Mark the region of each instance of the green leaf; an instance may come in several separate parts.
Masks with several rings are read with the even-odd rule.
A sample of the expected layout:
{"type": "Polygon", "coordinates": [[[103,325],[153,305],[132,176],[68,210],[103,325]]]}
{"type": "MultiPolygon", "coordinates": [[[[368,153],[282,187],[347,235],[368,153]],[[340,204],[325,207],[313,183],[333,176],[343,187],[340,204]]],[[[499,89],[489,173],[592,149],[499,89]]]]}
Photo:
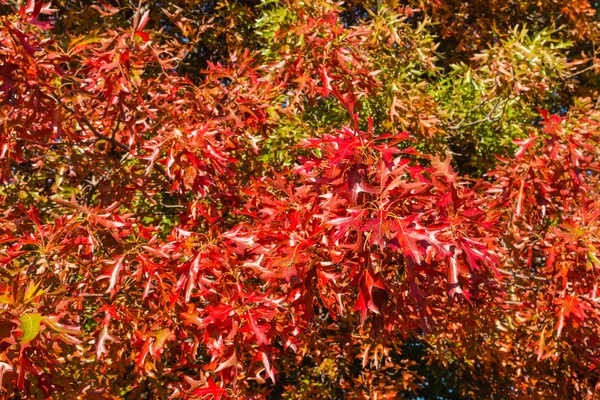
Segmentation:
{"type": "Polygon", "coordinates": [[[21,323],[20,328],[23,333],[20,339],[21,344],[25,344],[29,342],[35,338],[38,334],[40,330],[40,323],[46,318],[40,314],[34,313],[24,313],[20,318],[21,323]]]}

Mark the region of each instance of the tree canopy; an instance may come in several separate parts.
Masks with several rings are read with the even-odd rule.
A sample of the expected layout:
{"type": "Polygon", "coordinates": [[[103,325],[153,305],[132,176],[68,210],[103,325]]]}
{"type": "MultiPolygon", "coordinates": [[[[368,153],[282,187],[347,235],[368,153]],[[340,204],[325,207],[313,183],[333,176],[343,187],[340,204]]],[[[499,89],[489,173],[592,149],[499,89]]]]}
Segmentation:
{"type": "Polygon", "coordinates": [[[304,398],[343,399],[596,398],[600,389],[600,198],[600,80],[598,3],[585,0],[409,0],[347,1],[313,0],[33,1],[0,1],[0,396],[11,398],[167,399],[304,398]]]}

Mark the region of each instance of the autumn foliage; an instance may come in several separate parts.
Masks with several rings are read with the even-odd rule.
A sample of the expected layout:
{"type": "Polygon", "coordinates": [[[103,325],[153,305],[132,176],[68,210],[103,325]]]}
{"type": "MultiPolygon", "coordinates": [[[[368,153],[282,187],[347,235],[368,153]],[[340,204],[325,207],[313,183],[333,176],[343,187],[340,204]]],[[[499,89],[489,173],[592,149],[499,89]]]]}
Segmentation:
{"type": "Polygon", "coordinates": [[[0,1],[0,394],[4,398],[174,399],[279,398],[369,399],[390,398],[596,398],[600,389],[600,69],[596,49],[599,28],[595,7],[587,1],[385,1],[336,3],[328,0],[286,1],[92,1],[86,8],[69,1],[0,1]]]}

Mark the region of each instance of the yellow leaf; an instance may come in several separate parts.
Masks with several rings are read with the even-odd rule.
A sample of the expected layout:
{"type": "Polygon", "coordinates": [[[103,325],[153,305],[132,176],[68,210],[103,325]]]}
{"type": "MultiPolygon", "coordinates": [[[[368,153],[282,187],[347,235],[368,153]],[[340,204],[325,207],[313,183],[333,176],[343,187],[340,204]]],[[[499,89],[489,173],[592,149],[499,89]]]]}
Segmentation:
{"type": "Polygon", "coordinates": [[[25,344],[29,342],[35,338],[39,334],[40,328],[40,323],[46,318],[40,314],[36,313],[26,313],[20,316],[21,323],[19,327],[23,333],[20,339],[21,344],[25,344]]]}
{"type": "Polygon", "coordinates": [[[42,289],[38,289],[41,282],[36,283],[32,281],[30,281],[27,286],[27,288],[25,292],[23,300],[25,304],[29,303],[33,298],[37,297],[42,294],[43,294],[44,290],[42,289]]]}

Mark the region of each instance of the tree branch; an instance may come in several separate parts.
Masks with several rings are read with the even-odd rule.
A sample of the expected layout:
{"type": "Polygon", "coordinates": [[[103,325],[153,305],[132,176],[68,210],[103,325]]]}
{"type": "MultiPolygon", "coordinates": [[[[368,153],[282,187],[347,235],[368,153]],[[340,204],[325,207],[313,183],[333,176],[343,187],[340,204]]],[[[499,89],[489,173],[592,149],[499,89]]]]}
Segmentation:
{"type": "Polygon", "coordinates": [[[511,276],[514,278],[524,279],[529,280],[548,281],[548,279],[544,277],[534,275],[532,276],[525,275],[514,271],[511,271],[499,268],[498,271],[502,273],[503,274],[511,276]]]}
{"type": "Polygon", "coordinates": [[[70,107],[65,104],[58,98],[48,94],[44,94],[44,96],[50,99],[59,105],[63,108],[76,116],[79,122],[83,123],[84,125],[88,127],[97,138],[104,140],[119,148],[128,152],[130,151],[130,147],[122,143],[113,138],[107,136],[99,132],[84,115],[81,114],[74,109],[70,107]]]}
{"type": "MultiPolygon", "coordinates": [[[[493,107],[484,118],[464,124],[464,119],[456,125],[448,127],[448,130],[457,130],[479,124],[489,122],[495,122],[499,120],[503,114],[497,118],[493,118],[493,114],[494,114],[498,106],[503,100],[499,99],[498,100],[493,107]]],[[[509,100],[506,99],[505,103],[509,100]]]]}

